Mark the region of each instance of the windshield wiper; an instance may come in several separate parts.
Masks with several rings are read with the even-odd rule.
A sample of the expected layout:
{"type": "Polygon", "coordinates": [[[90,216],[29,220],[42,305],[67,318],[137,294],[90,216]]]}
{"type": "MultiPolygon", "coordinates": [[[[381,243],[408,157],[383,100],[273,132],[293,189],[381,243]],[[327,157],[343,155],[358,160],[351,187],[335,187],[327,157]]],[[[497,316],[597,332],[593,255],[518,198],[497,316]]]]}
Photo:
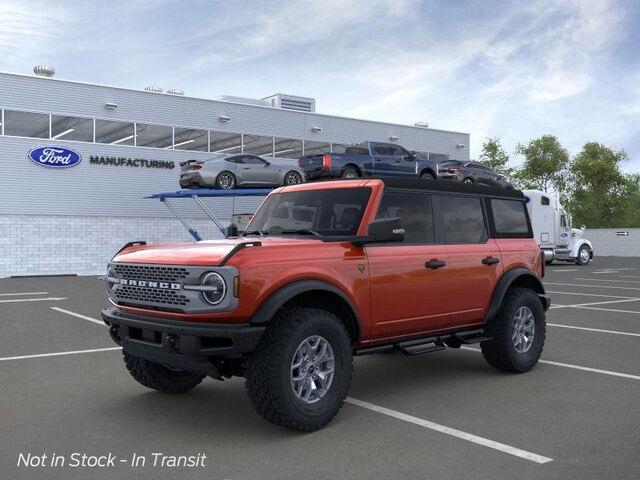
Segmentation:
{"type": "Polygon", "coordinates": [[[250,231],[246,231],[242,233],[242,236],[254,235],[258,235],[262,237],[265,236],[268,232],[260,230],[254,230],[250,231]]]}
{"type": "Polygon", "coordinates": [[[304,229],[298,229],[284,230],[280,233],[285,234],[303,234],[312,235],[317,237],[321,236],[321,234],[311,229],[306,228],[304,229]]]}

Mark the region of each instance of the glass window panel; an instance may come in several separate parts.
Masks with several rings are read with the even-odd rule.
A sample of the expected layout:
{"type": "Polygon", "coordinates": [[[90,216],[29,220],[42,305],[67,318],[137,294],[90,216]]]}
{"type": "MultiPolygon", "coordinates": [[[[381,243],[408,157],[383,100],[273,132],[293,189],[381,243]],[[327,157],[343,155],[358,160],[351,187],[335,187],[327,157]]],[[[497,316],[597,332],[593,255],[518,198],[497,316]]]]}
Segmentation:
{"type": "Polygon", "coordinates": [[[320,155],[325,153],[329,153],[332,145],[328,142],[321,142],[317,141],[305,140],[304,143],[304,156],[313,155],[320,155]]]}
{"type": "Polygon", "coordinates": [[[248,154],[272,157],[273,155],[273,137],[267,137],[254,135],[244,134],[244,148],[243,153],[248,154]]]}
{"type": "Polygon", "coordinates": [[[449,155],[444,154],[430,153],[429,154],[429,159],[437,163],[438,163],[449,160],[449,155]]]}
{"type": "MultiPolygon", "coordinates": [[[[527,234],[529,231],[525,210],[525,203],[515,200],[504,200],[492,199],[491,204],[496,232],[508,234],[527,234]]],[[[565,220],[564,216],[561,216],[561,223],[565,220]]]]}
{"type": "Polygon", "coordinates": [[[136,145],[140,146],[160,148],[172,147],[172,128],[164,126],[148,124],[136,123],[136,145]]]}
{"type": "Polygon", "coordinates": [[[134,125],[133,123],[96,119],[96,143],[127,145],[134,145],[134,125]]]}
{"type": "Polygon", "coordinates": [[[378,209],[376,219],[400,217],[402,221],[402,226],[405,230],[404,243],[415,244],[434,243],[434,223],[430,198],[428,195],[420,193],[403,193],[391,191],[385,191],[382,201],[378,209]]]}
{"type": "Polygon", "coordinates": [[[208,152],[208,132],[205,130],[192,129],[177,127],[174,130],[174,149],[185,150],[208,152]]]}
{"type": "Polygon", "coordinates": [[[36,113],[4,110],[4,119],[5,127],[4,131],[5,135],[39,138],[49,138],[49,115],[36,113]]]}
{"type": "Polygon", "coordinates": [[[481,202],[479,198],[440,195],[440,203],[445,229],[446,242],[449,244],[484,243],[487,241],[487,234],[481,202]]]}
{"type": "Polygon", "coordinates": [[[298,158],[302,157],[302,150],[303,148],[302,141],[300,140],[281,138],[275,138],[275,149],[274,156],[282,158],[298,158]]]}
{"type": "Polygon", "coordinates": [[[51,139],[57,139],[88,142],[93,142],[93,119],[56,115],[52,115],[51,120],[51,139]]]}
{"type": "Polygon", "coordinates": [[[332,153],[343,154],[344,154],[346,150],[349,146],[348,144],[334,143],[332,143],[332,153]]]}
{"type": "Polygon", "coordinates": [[[232,133],[216,132],[210,132],[211,145],[210,150],[212,153],[231,154],[237,154],[242,153],[242,138],[241,134],[232,133]]]}

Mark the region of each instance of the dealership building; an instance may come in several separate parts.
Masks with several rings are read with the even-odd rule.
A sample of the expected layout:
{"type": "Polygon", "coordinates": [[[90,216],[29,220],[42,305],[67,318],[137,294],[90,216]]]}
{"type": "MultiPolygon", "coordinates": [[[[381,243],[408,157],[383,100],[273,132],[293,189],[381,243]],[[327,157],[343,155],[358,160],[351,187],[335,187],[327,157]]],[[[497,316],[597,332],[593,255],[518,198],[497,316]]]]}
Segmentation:
{"type": "MultiPolygon", "coordinates": [[[[179,162],[191,159],[207,159],[216,154],[241,153],[296,159],[304,155],[328,152],[343,152],[347,145],[367,140],[396,143],[410,150],[428,153],[433,160],[469,159],[469,134],[432,129],[423,124],[410,126],[361,120],[316,113],[314,99],[280,94],[262,99],[223,97],[215,100],[190,97],[175,89],[165,92],[156,87],[135,90],[52,78],[53,70],[46,67],[35,67],[36,76],[0,73],[0,229],[0,277],[24,275],[101,274],[113,253],[128,241],[167,242],[194,241],[160,201],[144,198],[154,193],[178,190],[179,162]],[[76,152],[66,168],[52,168],[32,160],[33,150],[44,156],[58,150],[76,152]]],[[[253,213],[262,200],[259,196],[205,200],[208,208],[227,223],[233,213],[253,213]]],[[[219,231],[190,200],[179,200],[174,203],[177,210],[207,238],[220,238],[219,231]]]]}

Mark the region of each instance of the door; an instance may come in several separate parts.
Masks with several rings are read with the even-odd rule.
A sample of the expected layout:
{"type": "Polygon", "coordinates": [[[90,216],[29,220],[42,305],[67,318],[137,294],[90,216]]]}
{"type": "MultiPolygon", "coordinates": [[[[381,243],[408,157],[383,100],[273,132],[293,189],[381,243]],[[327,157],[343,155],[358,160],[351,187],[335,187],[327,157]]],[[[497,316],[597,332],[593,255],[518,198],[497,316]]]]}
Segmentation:
{"type": "Polygon", "coordinates": [[[417,160],[409,154],[409,152],[399,145],[385,144],[372,144],[372,147],[376,154],[374,162],[375,174],[379,176],[414,177],[417,172],[417,160]]]}
{"type": "Polygon", "coordinates": [[[241,173],[241,176],[245,184],[262,185],[267,185],[278,184],[278,175],[277,170],[274,165],[257,156],[251,155],[246,155],[242,157],[243,163],[237,166],[241,173]]]}
{"type": "Polygon", "coordinates": [[[442,222],[446,245],[447,267],[450,278],[451,306],[450,327],[460,327],[468,325],[483,323],[496,285],[502,271],[500,251],[494,239],[490,239],[488,234],[489,230],[482,198],[473,196],[449,195],[439,194],[434,196],[436,211],[440,212],[437,219],[442,222]]]}
{"type": "Polygon", "coordinates": [[[372,244],[365,247],[368,260],[370,279],[372,323],[372,334],[375,339],[380,339],[412,335],[434,331],[449,324],[449,276],[445,246],[437,241],[430,195],[420,192],[416,193],[386,190],[376,218],[401,217],[405,233],[404,242],[389,244],[372,244]]]}
{"type": "Polygon", "coordinates": [[[557,246],[567,247],[571,240],[571,228],[567,213],[561,209],[558,211],[559,215],[559,238],[557,242],[557,246]]]}
{"type": "Polygon", "coordinates": [[[391,150],[387,144],[381,144],[371,143],[371,151],[373,159],[373,172],[375,176],[393,176],[394,166],[396,159],[392,154],[391,150]]]}

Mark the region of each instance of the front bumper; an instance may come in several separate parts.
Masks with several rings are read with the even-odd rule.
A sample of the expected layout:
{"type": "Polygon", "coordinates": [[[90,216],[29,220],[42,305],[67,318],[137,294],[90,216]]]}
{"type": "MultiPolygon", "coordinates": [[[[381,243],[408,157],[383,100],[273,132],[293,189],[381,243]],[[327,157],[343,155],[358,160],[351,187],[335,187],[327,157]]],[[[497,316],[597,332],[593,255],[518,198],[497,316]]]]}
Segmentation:
{"type": "Polygon", "coordinates": [[[212,358],[239,358],[254,350],[266,327],[252,326],[248,324],[213,324],[176,321],[124,313],[114,308],[107,308],[102,311],[102,317],[109,330],[112,339],[128,353],[174,368],[206,374],[219,379],[219,372],[212,362],[212,358]]]}

